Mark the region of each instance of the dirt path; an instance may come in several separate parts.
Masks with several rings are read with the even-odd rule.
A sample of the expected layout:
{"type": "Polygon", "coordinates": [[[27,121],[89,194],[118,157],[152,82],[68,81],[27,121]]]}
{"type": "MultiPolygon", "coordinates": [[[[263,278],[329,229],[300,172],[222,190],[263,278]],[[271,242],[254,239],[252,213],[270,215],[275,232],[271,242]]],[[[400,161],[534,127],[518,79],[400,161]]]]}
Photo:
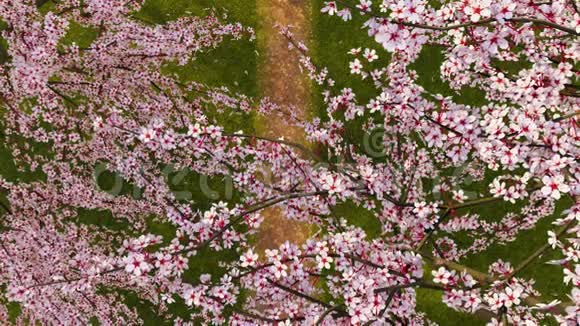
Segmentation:
{"type": "MultiPolygon", "coordinates": [[[[310,91],[308,82],[298,67],[296,53],[288,49],[288,41],[280,35],[274,25],[290,25],[297,39],[307,40],[310,32],[310,6],[308,0],[257,0],[257,8],[260,24],[257,32],[260,57],[259,73],[261,94],[271,98],[274,102],[284,105],[294,105],[299,112],[296,112],[298,117],[304,118],[308,116],[308,109],[310,105],[310,91]]],[[[307,239],[310,229],[308,225],[286,219],[280,209],[270,208],[262,211],[264,219],[257,237],[257,251],[262,252],[268,248],[275,248],[287,240],[297,243],[303,243],[307,239]]],[[[299,143],[306,144],[305,136],[302,129],[290,126],[282,119],[273,116],[258,122],[257,131],[263,135],[274,138],[283,137],[287,140],[299,143]]]]}

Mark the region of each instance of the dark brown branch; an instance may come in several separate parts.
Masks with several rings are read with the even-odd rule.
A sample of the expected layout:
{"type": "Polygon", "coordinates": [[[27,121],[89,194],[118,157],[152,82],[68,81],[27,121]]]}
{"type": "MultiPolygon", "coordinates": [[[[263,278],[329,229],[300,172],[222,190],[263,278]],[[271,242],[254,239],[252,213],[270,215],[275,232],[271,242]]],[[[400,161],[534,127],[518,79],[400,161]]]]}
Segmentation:
{"type": "MultiPolygon", "coordinates": [[[[270,279],[267,279],[268,282],[276,287],[289,293],[304,299],[313,303],[315,303],[323,306],[328,309],[332,309],[336,307],[329,304],[328,303],[308,295],[296,290],[289,287],[276,282],[270,279]]],[[[342,309],[338,308],[334,309],[336,311],[340,314],[346,316],[348,315],[348,313],[342,309]]]]}
{"type": "Polygon", "coordinates": [[[246,215],[254,213],[268,207],[272,206],[290,199],[320,195],[327,194],[327,191],[317,191],[319,192],[299,193],[295,193],[273,199],[269,199],[259,204],[240,214],[234,218],[225,226],[217,232],[211,237],[200,244],[192,248],[187,248],[177,252],[174,254],[180,254],[189,252],[199,250],[203,248],[209,244],[214,240],[218,238],[224,233],[231,227],[239,223],[246,215]]]}
{"type": "MultiPolygon", "coordinates": [[[[390,20],[390,23],[416,28],[423,29],[441,31],[445,31],[462,28],[487,25],[498,21],[494,18],[489,18],[477,22],[473,22],[442,26],[437,26],[407,22],[394,20],[390,20]]],[[[553,28],[576,36],[580,35],[574,30],[570,28],[551,22],[535,18],[521,17],[514,17],[510,19],[505,19],[506,22],[529,23],[553,28]]],[[[360,9],[341,0],[337,0],[335,1],[350,9],[361,11],[360,9]]],[[[370,13],[371,16],[382,19],[390,19],[387,17],[370,13]]]]}
{"type": "Polygon", "coordinates": [[[287,141],[279,139],[274,139],[266,137],[254,135],[240,134],[224,134],[221,136],[230,137],[246,138],[257,139],[272,142],[280,144],[286,145],[297,148],[302,151],[306,153],[313,158],[318,161],[322,161],[322,159],[312,151],[307,148],[303,145],[298,143],[292,142],[287,141]]]}
{"type": "Polygon", "coordinates": [[[333,311],[338,311],[341,305],[336,305],[332,307],[327,309],[317,320],[315,324],[316,326],[321,325],[325,318],[333,311]]]}
{"type": "Polygon", "coordinates": [[[446,209],[444,213],[442,215],[433,226],[427,233],[419,243],[416,248],[416,251],[420,251],[426,243],[427,241],[432,235],[435,231],[437,231],[440,225],[443,221],[450,213],[450,209],[446,209]]]}
{"type": "Polygon", "coordinates": [[[374,293],[377,294],[384,292],[401,290],[406,288],[418,286],[421,283],[417,282],[410,282],[412,283],[404,284],[399,284],[391,286],[380,288],[374,289],[374,293]]]}
{"type": "MultiPolygon", "coordinates": [[[[287,320],[295,321],[299,321],[304,320],[304,317],[298,317],[282,319],[280,318],[277,319],[265,317],[264,316],[241,309],[237,308],[233,306],[230,308],[236,313],[247,317],[266,322],[271,323],[276,323],[283,322],[287,320]]],[[[218,298],[214,296],[209,296],[207,297],[225,306],[226,305],[223,301],[218,298]]]]}

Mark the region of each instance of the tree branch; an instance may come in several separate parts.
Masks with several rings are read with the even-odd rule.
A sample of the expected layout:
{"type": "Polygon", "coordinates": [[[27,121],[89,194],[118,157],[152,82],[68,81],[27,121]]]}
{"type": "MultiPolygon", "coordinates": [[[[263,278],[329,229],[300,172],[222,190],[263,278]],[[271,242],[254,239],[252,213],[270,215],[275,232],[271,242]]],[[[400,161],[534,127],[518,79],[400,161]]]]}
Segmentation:
{"type": "Polygon", "coordinates": [[[276,287],[289,293],[304,299],[313,303],[315,303],[323,306],[328,309],[333,309],[343,315],[347,315],[349,314],[345,311],[339,308],[334,309],[335,307],[325,302],[296,290],[271,280],[272,279],[267,279],[268,282],[276,287]]]}
{"type": "MultiPolygon", "coordinates": [[[[551,245],[547,242],[535,251],[526,259],[519,265],[508,275],[504,279],[508,280],[510,279],[527,267],[538,257],[546,251],[551,245]]],[[[573,219],[563,226],[556,234],[556,238],[558,238],[564,234],[574,223],[577,220],[573,219]]]]}
{"type": "MultiPolygon", "coordinates": [[[[442,26],[437,26],[415,23],[393,20],[388,21],[393,24],[397,24],[409,27],[431,30],[441,31],[445,31],[462,28],[487,25],[498,21],[494,18],[488,18],[477,22],[473,22],[450,25],[442,26]]],[[[506,22],[531,23],[537,25],[549,27],[574,35],[578,36],[580,33],[578,33],[573,29],[548,21],[535,18],[519,17],[514,17],[510,19],[505,19],[506,22]]],[[[340,0],[335,0],[336,2],[341,4],[347,8],[363,12],[354,6],[340,0]]],[[[389,19],[389,17],[374,14],[370,13],[372,17],[384,19],[389,19]]],[[[365,14],[369,13],[364,12],[365,14]]]]}

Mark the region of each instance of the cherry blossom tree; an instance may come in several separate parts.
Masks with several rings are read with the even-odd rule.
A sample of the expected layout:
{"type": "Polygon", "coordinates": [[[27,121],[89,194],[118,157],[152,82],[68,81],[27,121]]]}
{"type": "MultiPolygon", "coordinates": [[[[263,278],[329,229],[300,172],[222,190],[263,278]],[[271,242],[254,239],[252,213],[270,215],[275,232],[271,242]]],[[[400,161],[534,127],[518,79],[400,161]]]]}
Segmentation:
{"type": "MultiPolygon", "coordinates": [[[[1,35],[8,45],[0,73],[3,138],[22,173],[34,172],[43,176],[33,181],[0,179],[0,188],[8,200],[0,225],[0,285],[5,301],[20,303],[22,310],[18,323],[85,324],[95,320],[104,325],[141,324],[139,313],[124,300],[123,292],[131,292],[155,306],[157,314],[176,324],[384,324],[428,324],[429,316],[417,309],[417,288],[442,296],[442,305],[483,318],[493,325],[538,325],[554,320],[563,325],[580,324],[580,221],[577,117],[579,104],[578,70],[580,14],[574,1],[531,2],[482,0],[433,3],[422,1],[329,1],[319,11],[346,21],[359,14],[367,18],[363,25],[377,48],[351,49],[350,76],[367,82],[377,93],[368,101],[359,100],[354,89],[337,87],[330,71],[310,56],[309,49],[284,26],[279,30],[297,54],[297,62],[323,92],[325,115],[302,121],[288,108],[264,99],[251,98],[227,88],[183,81],[162,71],[166,63],[183,65],[224,42],[251,42],[253,30],[213,13],[208,16],[183,18],[158,26],[135,15],[142,1],[57,1],[48,12],[39,9],[46,1],[15,0],[0,2],[0,18],[7,24],[1,35]],[[191,200],[176,198],[163,174],[167,165],[214,177],[230,176],[239,201],[216,201],[206,210],[191,200]],[[253,247],[251,239],[263,219],[259,212],[273,206],[280,208],[286,218],[312,224],[319,230],[304,244],[287,242],[261,253],[253,247]],[[486,105],[469,105],[424,89],[411,67],[425,46],[438,46],[446,56],[439,75],[454,89],[477,88],[485,94],[486,105]],[[304,130],[313,147],[227,129],[219,120],[220,114],[276,115],[304,130]],[[546,219],[554,225],[542,247],[532,249],[524,262],[510,262],[499,256],[484,272],[463,265],[463,258],[486,252],[493,244],[508,244],[546,219]],[[520,276],[549,251],[559,258],[549,262],[561,268],[570,297],[548,302],[535,287],[536,280],[520,276]],[[99,163],[142,190],[142,197],[106,193],[94,185],[93,170],[99,163]],[[188,278],[185,273],[198,262],[202,252],[235,251],[239,259],[219,262],[224,271],[188,278]],[[369,213],[381,227],[376,237],[352,223],[335,209],[345,202],[369,213]],[[126,226],[120,230],[80,222],[84,210],[106,212],[126,226]],[[356,121],[370,134],[379,135],[380,152],[372,151],[344,131],[356,121]],[[73,23],[96,31],[88,48],[64,42],[73,23]],[[490,219],[476,210],[502,201],[514,208],[490,219]],[[150,232],[149,218],[172,226],[172,237],[150,232]],[[172,315],[170,305],[187,306],[188,318],[172,315]],[[486,189],[481,193],[470,192],[474,184],[486,189]]],[[[7,319],[8,311],[0,307],[0,318],[7,319]]]]}

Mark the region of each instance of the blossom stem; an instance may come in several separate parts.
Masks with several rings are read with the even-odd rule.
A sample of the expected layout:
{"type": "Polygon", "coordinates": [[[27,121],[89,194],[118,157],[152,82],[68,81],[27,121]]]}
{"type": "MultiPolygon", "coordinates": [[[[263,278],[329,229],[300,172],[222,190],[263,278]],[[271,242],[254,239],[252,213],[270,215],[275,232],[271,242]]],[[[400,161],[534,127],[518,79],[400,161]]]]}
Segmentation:
{"type": "MultiPolygon", "coordinates": [[[[331,305],[326,302],[310,296],[294,289],[284,285],[276,282],[270,279],[267,279],[268,282],[274,286],[278,288],[294,295],[300,297],[309,301],[323,306],[328,309],[334,308],[335,307],[331,305]]],[[[337,308],[336,311],[342,315],[349,315],[343,309],[337,308]]]]}
{"type": "MultiPolygon", "coordinates": [[[[551,247],[550,243],[547,243],[540,247],[531,255],[526,259],[519,265],[508,275],[502,279],[508,280],[510,279],[527,267],[538,257],[544,253],[547,249],[551,247]]],[[[576,221],[573,219],[567,223],[554,235],[558,238],[564,234],[573,224],[576,221]]]]}
{"type": "Polygon", "coordinates": [[[331,313],[333,311],[338,311],[341,305],[336,305],[332,307],[327,309],[318,319],[315,324],[316,326],[321,325],[327,315],[331,313]]]}
{"type": "MultiPolygon", "coordinates": [[[[486,25],[498,21],[494,18],[488,18],[477,22],[473,22],[450,25],[442,26],[437,26],[415,23],[406,22],[402,21],[390,20],[390,23],[416,28],[423,29],[441,31],[445,31],[462,28],[486,25]]],[[[505,19],[506,22],[531,23],[537,25],[549,27],[574,35],[580,35],[573,29],[548,21],[542,20],[537,18],[519,17],[514,17],[509,19],[505,19]]],[[[346,7],[355,10],[363,11],[341,0],[336,0],[336,2],[341,4],[346,7]]],[[[370,15],[376,18],[387,19],[389,18],[387,17],[370,13],[370,15]]]]}

